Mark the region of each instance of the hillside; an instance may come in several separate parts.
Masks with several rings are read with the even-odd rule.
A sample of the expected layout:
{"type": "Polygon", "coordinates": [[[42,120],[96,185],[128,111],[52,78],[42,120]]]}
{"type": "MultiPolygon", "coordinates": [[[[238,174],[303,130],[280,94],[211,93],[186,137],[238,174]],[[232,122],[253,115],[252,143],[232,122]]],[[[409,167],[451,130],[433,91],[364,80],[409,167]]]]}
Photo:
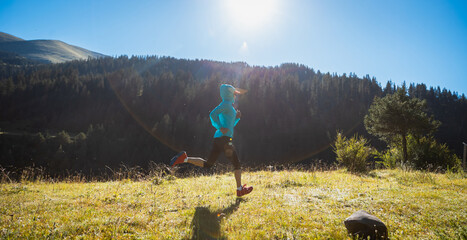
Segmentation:
{"type": "MultiPolygon", "coordinates": [[[[248,93],[238,98],[235,104],[242,113],[242,118],[236,127],[234,141],[242,163],[246,166],[318,162],[333,163],[335,158],[331,145],[338,130],[343,131],[348,137],[356,133],[371,139],[371,145],[382,151],[386,146],[366,132],[362,121],[375,96],[382,96],[393,93],[396,87],[390,81],[383,89],[374,77],[323,73],[302,65],[289,64],[273,67],[253,67],[243,63],[228,63],[200,60],[188,60],[154,56],[130,58],[124,56],[117,58],[103,58],[20,68],[0,68],[0,127],[3,132],[25,132],[24,136],[0,134],[0,165],[6,167],[45,166],[52,173],[62,173],[68,171],[83,171],[96,173],[107,166],[116,167],[123,163],[129,166],[147,167],[150,162],[165,163],[181,149],[193,156],[207,157],[215,130],[210,123],[209,112],[220,103],[219,89],[220,83],[229,83],[248,90],[248,93]]],[[[467,99],[444,89],[411,84],[408,88],[408,95],[427,100],[427,112],[443,123],[435,135],[439,142],[446,143],[458,156],[462,156],[462,143],[467,135],[467,99]]]]}
{"type": "Polygon", "coordinates": [[[0,32],[0,43],[2,42],[19,41],[24,41],[24,39],[19,38],[15,36],[2,32],[0,32]]]}
{"type": "Polygon", "coordinates": [[[27,41],[5,33],[0,33],[0,51],[17,54],[28,59],[45,63],[59,63],[73,60],[105,57],[105,55],[98,53],[79,47],[75,46],[56,40],[33,40],[27,41]]]}
{"type": "Polygon", "coordinates": [[[231,173],[218,175],[176,178],[171,175],[163,177],[156,175],[146,180],[136,181],[125,179],[119,181],[101,182],[51,181],[30,182],[26,179],[19,183],[4,183],[0,185],[0,239],[39,238],[132,239],[349,239],[343,221],[357,210],[365,210],[381,219],[388,227],[390,239],[467,239],[467,179],[455,173],[439,174],[398,170],[375,171],[366,176],[355,176],[342,171],[301,171],[293,170],[276,172],[265,171],[247,172],[243,176],[244,182],[256,187],[252,193],[240,199],[234,196],[234,179],[231,173]]]}

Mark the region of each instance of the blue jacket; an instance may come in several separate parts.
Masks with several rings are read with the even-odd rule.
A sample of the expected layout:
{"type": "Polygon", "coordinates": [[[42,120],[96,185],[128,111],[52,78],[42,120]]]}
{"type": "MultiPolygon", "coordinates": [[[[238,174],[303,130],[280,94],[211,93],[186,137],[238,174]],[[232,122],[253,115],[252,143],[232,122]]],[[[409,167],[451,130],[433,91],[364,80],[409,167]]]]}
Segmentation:
{"type": "Polygon", "coordinates": [[[235,100],[234,95],[235,88],[233,86],[226,84],[222,84],[220,88],[220,95],[223,101],[214,109],[210,112],[210,117],[213,127],[217,129],[215,133],[214,138],[218,138],[223,136],[227,136],[231,138],[233,137],[234,127],[238,122],[241,119],[236,117],[237,112],[233,106],[235,100]],[[230,130],[224,135],[220,130],[222,128],[227,128],[230,130]]]}

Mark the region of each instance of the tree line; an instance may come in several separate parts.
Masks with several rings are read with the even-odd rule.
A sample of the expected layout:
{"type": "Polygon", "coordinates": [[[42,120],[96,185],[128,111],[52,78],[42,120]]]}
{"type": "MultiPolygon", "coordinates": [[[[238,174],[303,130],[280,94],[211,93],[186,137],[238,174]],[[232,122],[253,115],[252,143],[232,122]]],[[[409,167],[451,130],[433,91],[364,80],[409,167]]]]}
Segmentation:
{"type": "MultiPolygon", "coordinates": [[[[4,134],[0,136],[1,166],[14,166],[43,165],[56,172],[66,170],[86,170],[117,166],[122,163],[132,166],[137,165],[144,167],[151,161],[158,163],[166,163],[175,152],[184,149],[191,155],[207,157],[215,129],[210,125],[209,112],[220,103],[219,87],[223,82],[249,90],[247,94],[237,99],[236,106],[242,113],[242,118],[236,128],[234,139],[242,164],[249,166],[280,163],[310,163],[319,159],[330,164],[336,158],[330,147],[338,131],[346,135],[357,133],[368,138],[378,148],[385,148],[385,143],[366,133],[363,120],[374,98],[392,94],[396,91],[396,86],[389,81],[383,89],[373,76],[358,77],[354,73],[340,75],[320,72],[306,66],[297,64],[284,64],[274,67],[250,66],[243,62],[230,63],[201,60],[189,60],[155,56],[133,57],[122,56],[117,58],[104,58],[45,65],[14,65],[3,64],[0,68],[0,128],[4,134]]],[[[467,137],[467,102],[465,97],[444,89],[429,87],[423,84],[410,84],[407,89],[408,95],[426,100],[428,113],[433,115],[441,124],[434,136],[441,142],[445,143],[459,156],[462,152],[461,142],[467,137]]]]}

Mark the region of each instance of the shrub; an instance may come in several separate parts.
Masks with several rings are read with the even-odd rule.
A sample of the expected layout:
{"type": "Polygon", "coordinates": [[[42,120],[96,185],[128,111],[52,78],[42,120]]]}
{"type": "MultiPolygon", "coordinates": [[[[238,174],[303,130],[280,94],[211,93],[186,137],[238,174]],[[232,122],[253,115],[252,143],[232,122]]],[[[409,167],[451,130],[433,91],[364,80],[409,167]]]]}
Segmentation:
{"type": "Polygon", "coordinates": [[[333,149],[337,156],[337,161],[342,165],[346,167],[350,172],[359,173],[367,172],[367,160],[374,154],[374,150],[368,145],[368,140],[360,136],[360,137],[356,135],[349,139],[346,138],[340,131],[337,135],[333,149]]]}
{"type": "Polygon", "coordinates": [[[408,162],[403,162],[402,151],[402,146],[394,144],[390,146],[390,148],[384,152],[377,154],[381,161],[377,161],[382,164],[387,168],[394,168],[404,166],[421,170],[433,170],[437,169],[441,170],[445,170],[449,169],[455,171],[459,170],[461,165],[461,161],[456,155],[451,153],[446,144],[440,144],[432,137],[423,137],[418,139],[412,135],[408,135],[407,142],[408,162]]]}
{"type": "Polygon", "coordinates": [[[382,160],[376,162],[381,164],[386,168],[390,169],[394,169],[398,166],[399,166],[402,161],[402,154],[400,150],[396,147],[392,147],[387,150],[383,152],[377,152],[377,157],[382,160]]]}
{"type": "Polygon", "coordinates": [[[438,169],[445,170],[449,168],[455,170],[461,167],[461,163],[460,159],[456,155],[451,153],[446,144],[440,144],[432,137],[425,137],[418,139],[410,135],[409,135],[407,140],[408,144],[408,152],[409,160],[415,168],[420,169],[424,169],[429,170],[438,169]]]}

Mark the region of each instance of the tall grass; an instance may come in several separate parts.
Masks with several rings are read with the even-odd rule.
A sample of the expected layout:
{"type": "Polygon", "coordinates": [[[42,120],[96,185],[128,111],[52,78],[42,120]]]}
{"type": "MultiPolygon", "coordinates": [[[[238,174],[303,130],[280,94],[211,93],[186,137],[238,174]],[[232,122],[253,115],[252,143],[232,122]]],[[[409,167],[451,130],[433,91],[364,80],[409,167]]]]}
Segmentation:
{"type": "Polygon", "coordinates": [[[141,177],[137,174],[122,175],[114,173],[121,180],[103,181],[13,181],[0,184],[0,239],[7,239],[168,239],[349,239],[343,221],[354,212],[363,209],[380,218],[388,226],[390,239],[465,239],[467,220],[467,181],[465,177],[452,178],[445,174],[397,170],[378,170],[366,175],[355,175],[343,170],[319,171],[285,169],[278,171],[271,170],[244,171],[243,182],[256,187],[252,193],[240,199],[235,197],[235,181],[232,173],[179,174],[154,167],[152,173],[141,177]]]}

